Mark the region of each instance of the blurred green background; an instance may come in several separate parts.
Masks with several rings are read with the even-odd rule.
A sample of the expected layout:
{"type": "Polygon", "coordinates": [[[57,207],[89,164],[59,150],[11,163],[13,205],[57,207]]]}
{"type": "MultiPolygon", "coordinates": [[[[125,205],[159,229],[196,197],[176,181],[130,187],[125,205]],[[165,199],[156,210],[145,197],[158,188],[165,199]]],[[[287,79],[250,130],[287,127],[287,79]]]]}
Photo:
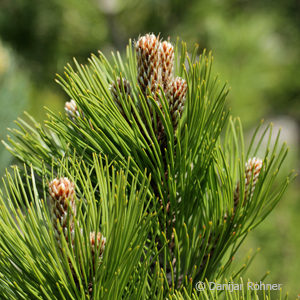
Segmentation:
{"type": "MultiPolygon", "coordinates": [[[[113,50],[123,51],[128,40],[148,32],[160,33],[166,39],[169,35],[174,42],[177,36],[188,42],[191,47],[196,42],[204,49],[212,50],[214,55],[214,69],[232,88],[228,98],[228,105],[232,110],[232,115],[241,117],[247,136],[251,133],[258,122],[263,118],[274,123],[275,128],[282,128],[282,138],[290,145],[290,154],[284,169],[299,169],[300,81],[300,0],[211,0],[191,1],[172,0],[0,0],[0,139],[5,139],[8,127],[14,126],[13,122],[25,109],[41,122],[45,117],[43,106],[62,111],[66,99],[64,94],[54,82],[55,73],[61,73],[65,64],[75,57],[81,62],[85,62],[88,56],[99,49],[107,55],[113,50]]],[[[299,187],[299,179],[296,179],[282,201],[266,222],[251,234],[237,256],[237,262],[250,250],[260,246],[261,250],[246,275],[253,280],[259,280],[268,269],[272,272],[265,281],[272,283],[282,283],[293,299],[300,291],[300,250],[299,216],[300,210],[299,187]]],[[[13,160],[1,144],[0,149],[0,175],[13,160]]]]}

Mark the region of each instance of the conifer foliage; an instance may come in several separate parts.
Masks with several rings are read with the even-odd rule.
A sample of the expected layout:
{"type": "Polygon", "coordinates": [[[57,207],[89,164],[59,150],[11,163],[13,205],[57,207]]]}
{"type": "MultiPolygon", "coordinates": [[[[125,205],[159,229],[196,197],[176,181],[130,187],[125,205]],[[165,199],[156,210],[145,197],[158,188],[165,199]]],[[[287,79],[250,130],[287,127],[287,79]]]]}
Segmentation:
{"type": "MultiPolygon", "coordinates": [[[[212,72],[212,55],[205,52],[198,54],[197,46],[188,54],[185,43],[175,45],[153,34],[147,34],[128,44],[125,60],[116,52],[109,61],[100,51],[99,56],[92,55],[87,65],[80,65],[74,60],[75,67],[68,65],[63,76],[58,75],[57,80],[70,99],[65,105],[65,115],[50,111],[43,127],[28,115],[29,121],[17,120],[18,129],[12,130],[5,147],[23,163],[25,168],[15,168],[12,174],[7,172],[4,181],[4,191],[0,196],[1,207],[0,216],[0,293],[3,299],[199,299],[208,299],[206,292],[197,294],[195,283],[216,280],[239,280],[246,265],[237,272],[231,271],[231,262],[242,241],[276,206],[293,175],[289,174],[284,181],[275,178],[287,154],[287,146],[279,144],[279,134],[271,145],[272,128],[268,124],[260,137],[257,129],[246,150],[240,120],[229,117],[225,101],[228,90],[212,72]],[[268,142],[264,149],[262,142],[266,137],[268,142]]],[[[211,300],[220,297],[216,292],[211,300]]]]}

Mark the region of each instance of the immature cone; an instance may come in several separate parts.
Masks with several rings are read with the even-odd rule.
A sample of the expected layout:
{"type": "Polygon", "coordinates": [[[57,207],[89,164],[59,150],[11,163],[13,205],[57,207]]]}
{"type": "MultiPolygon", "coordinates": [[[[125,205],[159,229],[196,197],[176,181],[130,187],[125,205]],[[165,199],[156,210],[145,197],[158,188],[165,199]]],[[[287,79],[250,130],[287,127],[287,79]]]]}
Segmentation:
{"type": "Polygon", "coordinates": [[[95,253],[98,253],[99,250],[99,257],[101,257],[103,256],[104,248],[105,250],[106,238],[99,232],[97,233],[97,237],[95,236],[95,232],[90,232],[90,240],[92,252],[93,261],[95,258],[95,253]]]}
{"type": "Polygon", "coordinates": [[[148,95],[148,89],[150,89],[152,95],[154,98],[159,90],[159,86],[162,82],[161,76],[160,59],[160,53],[159,55],[160,47],[160,42],[158,38],[153,34],[147,34],[139,38],[135,45],[137,57],[137,69],[138,77],[137,75],[138,82],[142,92],[145,96],[148,95]]]}
{"type": "MultiPolygon", "coordinates": [[[[98,254],[99,252],[99,257],[102,258],[104,252],[106,241],[106,239],[99,231],[96,238],[95,232],[90,232],[90,236],[91,250],[93,264],[94,268],[96,267],[95,262],[95,254],[98,254]]],[[[93,288],[93,284],[91,281],[88,286],[88,292],[92,300],[93,288]]]]}
{"type": "Polygon", "coordinates": [[[124,114],[123,108],[121,104],[122,99],[121,101],[119,94],[123,94],[123,87],[126,96],[130,96],[131,94],[131,86],[129,81],[124,78],[120,79],[121,78],[117,78],[117,82],[115,83],[114,81],[110,86],[110,90],[114,101],[119,110],[124,117],[125,117],[125,112],[124,114]]]}
{"type": "Polygon", "coordinates": [[[49,184],[49,192],[51,197],[52,217],[52,221],[55,228],[55,233],[56,239],[60,242],[60,233],[57,222],[59,222],[60,226],[62,227],[63,233],[67,241],[69,240],[68,235],[68,224],[70,228],[72,246],[74,243],[74,218],[76,214],[76,209],[74,197],[75,192],[74,185],[67,177],[52,180],[49,184]],[[69,219],[69,225],[68,221],[69,219]]]}
{"type": "Polygon", "coordinates": [[[174,51],[173,47],[171,43],[166,41],[161,42],[160,52],[161,72],[163,88],[165,93],[169,92],[170,85],[172,81],[173,72],[174,58],[174,51]]]}
{"type": "MultiPolygon", "coordinates": [[[[250,188],[251,188],[251,192],[250,197],[251,198],[254,192],[256,183],[257,183],[258,179],[262,166],[262,160],[254,157],[255,158],[251,158],[246,162],[245,167],[245,184],[244,203],[245,206],[245,199],[247,199],[250,188]]],[[[238,183],[235,190],[234,197],[234,210],[236,210],[238,204],[240,199],[240,183],[238,183]]]]}
{"type": "Polygon", "coordinates": [[[77,108],[76,102],[72,99],[71,100],[65,103],[65,108],[64,106],[65,111],[70,119],[73,120],[75,120],[76,117],[80,116],[79,112],[77,108]]]}
{"type": "Polygon", "coordinates": [[[168,94],[167,94],[169,102],[170,112],[174,129],[176,129],[178,124],[178,122],[182,114],[184,107],[186,97],[187,89],[187,85],[186,81],[182,78],[181,77],[177,77],[171,82],[170,86],[168,94]]]}

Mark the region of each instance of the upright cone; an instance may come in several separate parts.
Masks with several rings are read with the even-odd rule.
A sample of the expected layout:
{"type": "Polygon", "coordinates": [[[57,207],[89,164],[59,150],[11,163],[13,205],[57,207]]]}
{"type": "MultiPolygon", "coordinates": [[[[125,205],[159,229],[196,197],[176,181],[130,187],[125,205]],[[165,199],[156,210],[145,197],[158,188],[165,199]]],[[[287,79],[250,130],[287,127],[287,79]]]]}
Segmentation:
{"type": "Polygon", "coordinates": [[[172,117],[173,128],[176,129],[180,118],[184,109],[184,106],[186,97],[187,89],[187,85],[186,81],[182,78],[181,77],[177,77],[171,82],[170,87],[168,94],[169,104],[171,117],[172,117]]]}
{"type": "Polygon", "coordinates": [[[122,101],[121,96],[123,93],[124,91],[125,95],[124,96],[126,97],[131,96],[131,86],[129,81],[124,78],[117,78],[117,82],[113,82],[110,86],[110,90],[113,97],[114,102],[118,108],[122,115],[124,117],[127,119],[122,105],[122,101]]]}
{"type": "Polygon", "coordinates": [[[166,41],[161,42],[160,53],[160,58],[162,82],[165,94],[167,94],[170,88],[171,83],[173,78],[173,74],[174,56],[174,51],[173,46],[170,42],[166,41]]]}
{"type": "Polygon", "coordinates": [[[72,246],[74,243],[74,218],[76,214],[76,207],[74,197],[75,192],[74,185],[67,177],[52,180],[49,184],[49,192],[51,197],[52,219],[53,224],[55,229],[55,236],[60,244],[60,233],[58,225],[58,222],[63,230],[63,234],[68,242],[71,237],[72,246]],[[68,225],[70,228],[70,232],[71,236],[69,237],[68,232],[68,225]],[[69,224],[67,223],[69,219],[69,224]]]}
{"type": "Polygon", "coordinates": [[[159,86],[162,82],[161,76],[160,59],[160,53],[159,55],[160,47],[160,42],[158,38],[153,34],[147,34],[139,38],[135,45],[137,57],[137,71],[138,75],[137,77],[139,85],[144,96],[148,95],[149,88],[151,93],[155,99],[156,95],[159,90],[159,86]]]}
{"type": "Polygon", "coordinates": [[[90,240],[92,252],[93,260],[95,259],[95,254],[99,252],[99,257],[101,257],[103,256],[104,248],[105,250],[106,238],[99,232],[98,231],[97,236],[95,236],[95,232],[91,232],[90,235],[90,240]]]}
{"type": "Polygon", "coordinates": [[[75,118],[80,116],[79,111],[78,111],[76,102],[72,99],[71,100],[66,102],[64,108],[66,113],[70,119],[74,121],[75,119],[75,118]]]}
{"type": "MultiPolygon", "coordinates": [[[[245,201],[246,201],[248,197],[250,191],[250,199],[252,198],[258,179],[262,166],[262,160],[258,158],[254,157],[255,158],[251,158],[246,162],[245,167],[245,188],[243,200],[243,205],[245,205],[245,201]]],[[[235,190],[234,197],[234,209],[235,211],[237,207],[240,200],[240,184],[238,181],[238,183],[235,190]]]]}

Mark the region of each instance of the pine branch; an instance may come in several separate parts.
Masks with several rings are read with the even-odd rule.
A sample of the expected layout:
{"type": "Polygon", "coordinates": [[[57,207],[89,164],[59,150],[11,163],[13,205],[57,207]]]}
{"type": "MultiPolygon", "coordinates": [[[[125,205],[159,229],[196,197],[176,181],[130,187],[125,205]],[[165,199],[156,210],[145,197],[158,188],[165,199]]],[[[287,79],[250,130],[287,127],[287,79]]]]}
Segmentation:
{"type": "MultiPolygon", "coordinates": [[[[35,177],[32,169],[27,179],[33,193],[26,194],[24,185],[21,180],[19,169],[15,168],[13,176],[7,173],[7,178],[4,182],[6,193],[1,195],[0,229],[1,233],[0,242],[1,251],[0,262],[2,279],[0,285],[1,299],[31,299],[35,298],[48,299],[61,299],[66,297],[70,299],[77,299],[89,293],[93,299],[111,299],[115,297],[119,298],[126,294],[126,290],[132,286],[138,287],[144,285],[147,278],[142,281],[136,281],[136,272],[141,273],[144,263],[141,263],[145,243],[154,215],[144,210],[150,200],[147,194],[147,182],[140,186],[140,190],[136,190],[136,181],[135,177],[129,191],[127,188],[128,170],[117,172],[108,165],[102,165],[101,160],[94,155],[94,168],[91,170],[84,168],[82,161],[68,161],[69,169],[64,161],[58,173],[64,173],[66,177],[59,179],[54,179],[49,183],[52,206],[48,206],[46,201],[41,199],[35,186],[35,177]],[[87,176],[92,172],[96,173],[97,185],[93,186],[87,176]],[[95,188],[100,188],[101,199],[97,199],[94,192],[95,188]],[[68,217],[66,212],[70,212],[67,203],[72,205],[73,217],[68,217]],[[75,166],[78,170],[73,176],[75,166]],[[82,192],[86,198],[79,197],[82,192]],[[61,225],[57,226],[56,217],[61,225]],[[111,176],[107,177],[108,168],[111,176]],[[126,229],[126,236],[122,233],[126,229]],[[100,232],[106,236],[105,240],[100,232]],[[113,262],[109,259],[114,256],[113,262]],[[115,220],[112,224],[109,220],[115,220]],[[67,238],[72,235],[72,239],[67,238]]],[[[46,186],[46,176],[44,182],[46,186]]]]}
{"type": "MultiPolygon", "coordinates": [[[[287,154],[287,146],[279,144],[279,133],[274,144],[270,144],[273,129],[268,125],[260,138],[256,131],[247,150],[244,143],[241,121],[230,119],[225,100],[229,90],[212,74],[212,53],[198,55],[196,46],[189,56],[184,43],[173,46],[170,41],[164,41],[153,34],[147,34],[128,46],[125,60],[116,52],[110,61],[101,53],[91,56],[86,65],[80,65],[74,59],[74,67],[68,64],[63,77],[58,75],[57,81],[71,99],[65,103],[66,116],[50,111],[44,128],[30,117],[30,122],[17,121],[18,129],[12,130],[6,146],[17,158],[28,165],[43,179],[50,176],[54,187],[66,177],[75,184],[77,207],[75,212],[73,204],[53,195],[68,211],[55,210],[55,217],[69,215],[68,227],[64,218],[54,232],[61,230],[59,248],[51,234],[45,235],[45,229],[53,227],[47,206],[39,203],[37,196],[28,199],[26,195],[15,194],[19,189],[11,178],[6,186],[8,201],[1,200],[19,218],[17,227],[7,209],[3,211],[0,226],[9,233],[16,228],[27,234],[26,239],[19,233],[12,233],[13,238],[22,240],[17,246],[10,237],[0,239],[6,255],[2,263],[5,274],[11,273],[20,287],[26,282],[26,289],[13,291],[12,283],[3,282],[3,290],[14,299],[19,295],[40,295],[42,285],[44,295],[67,295],[75,298],[87,293],[89,297],[126,298],[164,299],[173,295],[192,297],[193,284],[200,280],[215,280],[228,276],[233,256],[250,231],[260,224],[275,207],[294,175],[289,174],[284,181],[277,176],[287,154]],[[33,232],[26,227],[24,214],[20,215],[14,207],[23,196],[25,201],[22,211],[30,210],[29,217],[38,214],[30,222],[33,232]],[[40,271],[33,264],[36,253],[41,254],[40,271]],[[30,286],[32,268],[39,281],[30,286]],[[23,247],[29,263],[19,259],[23,247]],[[35,242],[29,248],[28,241],[43,238],[39,244],[35,242]],[[42,219],[45,224],[43,233],[37,226],[42,219]],[[43,264],[47,259],[52,260],[48,270],[43,264]],[[11,244],[18,248],[17,255],[12,254],[11,244]],[[263,150],[262,140],[267,137],[269,142],[263,150]],[[11,260],[16,264],[17,268],[6,263],[11,260]],[[48,280],[56,285],[43,286],[48,280]],[[35,200],[34,210],[29,202],[35,200]],[[61,261],[61,266],[56,266],[55,261],[61,261]],[[148,197],[157,200],[148,202],[148,197]],[[10,198],[10,191],[16,196],[10,198]],[[114,260],[109,260],[107,252],[114,260]]],[[[22,179],[17,182],[22,187],[22,179]]]]}

